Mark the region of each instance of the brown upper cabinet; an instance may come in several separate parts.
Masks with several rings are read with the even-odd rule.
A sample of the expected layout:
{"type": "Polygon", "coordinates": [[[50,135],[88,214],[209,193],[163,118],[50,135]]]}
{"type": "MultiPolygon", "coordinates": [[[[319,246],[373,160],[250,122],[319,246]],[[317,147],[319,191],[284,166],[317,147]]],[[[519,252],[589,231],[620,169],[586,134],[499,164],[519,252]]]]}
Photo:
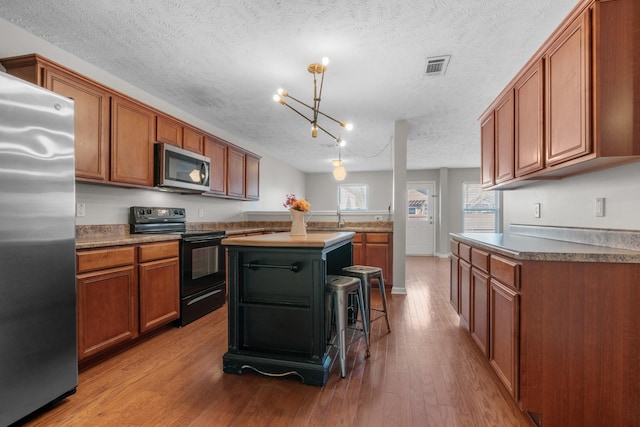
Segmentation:
{"type": "Polygon", "coordinates": [[[211,162],[210,181],[210,189],[209,193],[213,195],[227,195],[227,155],[228,145],[222,140],[211,136],[207,136],[204,151],[204,155],[210,158],[211,162]]]}
{"type": "Polygon", "coordinates": [[[75,103],[75,147],[76,179],[128,187],[154,187],[153,176],[154,160],[153,145],[156,141],[171,144],[210,157],[212,162],[209,195],[246,200],[259,199],[259,169],[260,157],[232,145],[218,138],[96,82],[37,54],[31,54],[0,59],[8,73],[72,99],[75,103]]]}
{"type": "Polygon", "coordinates": [[[170,144],[182,148],[183,144],[183,127],[179,122],[163,115],[158,115],[156,118],[156,138],[158,142],[170,144]]]}
{"type": "Polygon", "coordinates": [[[545,111],[546,115],[546,165],[551,166],[587,154],[591,151],[589,110],[589,85],[590,79],[588,63],[590,54],[589,43],[589,19],[591,15],[588,9],[583,15],[579,17],[566,29],[560,34],[544,56],[544,60],[546,67],[546,99],[545,111]]]}
{"type": "Polygon", "coordinates": [[[210,191],[204,194],[245,200],[259,200],[259,175],[260,157],[245,151],[217,137],[207,136],[205,140],[205,153],[211,160],[210,191]]]}
{"type": "Polygon", "coordinates": [[[245,186],[246,188],[246,198],[251,200],[255,200],[259,199],[259,178],[260,162],[260,158],[254,155],[247,153],[245,158],[246,178],[245,186]]]}
{"type": "Polygon", "coordinates": [[[1,61],[9,73],[59,94],[74,100],[75,110],[74,128],[75,132],[75,158],[76,178],[105,182],[109,180],[109,159],[110,93],[103,87],[75,74],[69,72],[55,64],[37,55],[26,55],[1,61]]]}
{"type": "Polygon", "coordinates": [[[634,34],[640,21],[640,3],[636,0],[582,0],[490,106],[481,117],[482,170],[481,175],[483,188],[514,188],[534,179],[560,178],[640,160],[640,85],[640,66],[634,58],[640,57],[640,43],[628,34],[634,34]],[[508,99],[513,95],[513,145],[508,145],[509,135],[508,99]],[[507,163],[512,156],[514,161],[513,176],[507,163]]]}
{"type": "Polygon", "coordinates": [[[203,154],[204,150],[205,134],[174,119],[163,115],[157,115],[156,120],[156,141],[170,144],[196,153],[203,154]]]}
{"type": "Polygon", "coordinates": [[[491,187],[495,184],[494,173],[495,136],[495,127],[494,112],[490,110],[481,121],[481,184],[483,188],[487,188],[491,187]]]}
{"type": "Polygon", "coordinates": [[[514,100],[513,91],[509,91],[497,106],[495,111],[495,184],[507,181],[514,178],[514,100]]]}
{"type": "Polygon", "coordinates": [[[543,77],[544,71],[542,59],[535,63],[531,67],[515,85],[514,91],[515,97],[514,124],[515,140],[515,176],[519,177],[540,170],[544,167],[544,138],[543,77]]]}
{"type": "Polygon", "coordinates": [[[131,184],[151,187],[154,183],[153,168],[154,153],[153,146],[155,139],[154,113],[143,106],[130,100],[117,96],[112,96],[111,147],[111,181],[126,184],[131,184]]]}
{"type": "Polygon", "coordinates": [[[245,197],[245,152],[234,147],[229,147],[227,151],[227,194],[232,197],[243,198],[245,197]]]}

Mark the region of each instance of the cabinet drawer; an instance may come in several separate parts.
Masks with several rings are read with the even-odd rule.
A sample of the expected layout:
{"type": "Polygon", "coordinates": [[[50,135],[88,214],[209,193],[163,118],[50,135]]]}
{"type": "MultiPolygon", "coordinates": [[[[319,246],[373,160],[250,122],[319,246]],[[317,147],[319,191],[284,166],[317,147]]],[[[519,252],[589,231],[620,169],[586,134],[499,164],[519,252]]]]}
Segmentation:
{"type": "Polygon", "coordinates": [[[116,267],[133,264],[134,262],[134,247],[123,247],[121,248],[113,248],[80,252],[77,253],[77,272],[80,273],[91,271],[116,267]]]}
{"type": "Polygon", "coordinates": [[[490,258],[490,262],[491,276],[505,285],[517,290],[520,288],[520,265],[513,261],[493,254],[490,258]]]}
{"type": "Polygon", "coordinates": [[[389,243],[389,234],[387,233],[366,233],[366,239],[367,243],[389,243]]]}
{"type": "Polygon", "coordinates": [[[174,257],[178,257],[179,253],[179,245],[178,241],[174,241],[170,242],[166,242],[151,244],[147,244],[139,246],[138,249],[139,262],[145,262],[154,260],[174,257]]]}
{"type": "Polygon", "coordinates": [[[475,248],[471,248],[471,262],[473,266],[487,272],[489,271],[489,260],[490,254],[487,252],[475,248]]]}
{"type": "Polygon", "coordinates": [[[459,254],[459,242],[452,240],[451,240],[450,244],[451,248],[451,252],[453,255],[458,256],[459,254]]]}
{"type": "Polygon", "coordinates": [[[355,233],[354,237],[353,238],[353,243],[362,243],[363,241],[363,233],[355,233]]]}
{"type": "Polygon", "coordinates": [[[459,257],[470,263],[471,263],[471,247],[468,245],[461,243],[459,245],[459,257]]]}

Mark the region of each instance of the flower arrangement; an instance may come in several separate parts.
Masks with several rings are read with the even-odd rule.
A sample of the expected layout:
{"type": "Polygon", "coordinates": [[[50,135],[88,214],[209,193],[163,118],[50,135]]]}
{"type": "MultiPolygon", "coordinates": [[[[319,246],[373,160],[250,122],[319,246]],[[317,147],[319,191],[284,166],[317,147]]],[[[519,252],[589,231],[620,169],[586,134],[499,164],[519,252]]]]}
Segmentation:
{"type": "Polygon", "coordinates": [[[307,200],[303,198],[299,199],[296,198],[295,194],[287,194],[286,196],[285,203],[283,203],[283,206],[288,209],[292,209],[303,212],[308,212],[310,208],[310,204],[307,200]]]}

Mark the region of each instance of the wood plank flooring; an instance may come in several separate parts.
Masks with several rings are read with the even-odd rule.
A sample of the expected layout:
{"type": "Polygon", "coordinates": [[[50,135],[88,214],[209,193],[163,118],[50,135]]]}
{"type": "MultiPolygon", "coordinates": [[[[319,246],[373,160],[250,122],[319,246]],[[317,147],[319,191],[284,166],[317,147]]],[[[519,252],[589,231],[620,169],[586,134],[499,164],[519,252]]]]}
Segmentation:
{"type": "MultiPolygon", "coordinates": [[[[28,426],[370,426],[531,426],[527,419],[502,389],[496,376],[469,336],[458,325],[458,318],[448,301],[449,264],[447,259],[431,257],[408,257],[407,262],[406,295],[388,295],[392,332],[387,335],[384,320],[373,322],[370,358],[365,358],[363,339],[356,339],[349,349],[347,378],[339,378],[339,364],[333,363],[328,383],[323,387],[304,385],[294,378],[271,378],[252,373],[236,375],[222,373],[222,358],[227,346],[227,305],[181,329],[171,328],[99,364],[81,371],[77,393],[28,422],[28,426]]],[[[372,304],[379,303],[379,294],[372,292],[372,304]]]]}

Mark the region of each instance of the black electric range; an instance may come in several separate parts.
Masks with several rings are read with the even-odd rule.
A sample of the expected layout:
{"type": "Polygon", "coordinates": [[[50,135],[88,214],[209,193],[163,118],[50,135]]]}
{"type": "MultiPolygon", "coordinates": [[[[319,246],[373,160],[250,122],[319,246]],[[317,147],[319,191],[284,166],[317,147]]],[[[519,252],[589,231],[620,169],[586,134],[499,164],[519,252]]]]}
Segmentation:
{"type": "Polygon", "coordinates": [[[226,232],[222,230],[186,230],[186,209],[182,208],[150,207],[135,206],[130,208],[129,222],[131,234],[180,234],[180,318],[174,323],[178,326],[184,326],[224,305],[226,298],[226,289],[225,252],[221,245],[221,240],[226,237],[226,232]]]}

